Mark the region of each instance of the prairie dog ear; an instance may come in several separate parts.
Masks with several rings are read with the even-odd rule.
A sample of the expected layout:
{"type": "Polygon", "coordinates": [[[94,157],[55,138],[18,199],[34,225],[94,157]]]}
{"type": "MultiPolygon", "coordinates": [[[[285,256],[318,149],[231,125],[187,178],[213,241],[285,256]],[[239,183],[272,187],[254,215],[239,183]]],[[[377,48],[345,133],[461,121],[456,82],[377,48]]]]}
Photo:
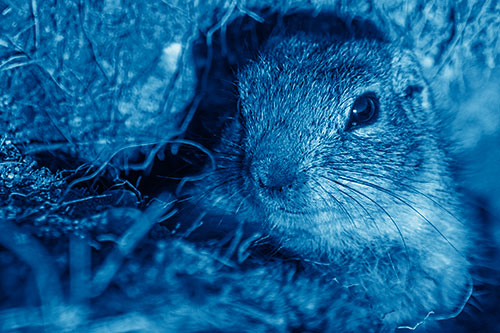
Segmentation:
{"type": "Polygon", "coordinates": [[[412,120],[419,121],[433,119],[433,105],[431,92],[428,84],[424,78],[422,68],[412,53],[407,50],[396,50],[393,54],[392,64],[394,76],[392,80],[394,92],[404,106],[408,106],[410,109],[407,116],[412,120]]]}

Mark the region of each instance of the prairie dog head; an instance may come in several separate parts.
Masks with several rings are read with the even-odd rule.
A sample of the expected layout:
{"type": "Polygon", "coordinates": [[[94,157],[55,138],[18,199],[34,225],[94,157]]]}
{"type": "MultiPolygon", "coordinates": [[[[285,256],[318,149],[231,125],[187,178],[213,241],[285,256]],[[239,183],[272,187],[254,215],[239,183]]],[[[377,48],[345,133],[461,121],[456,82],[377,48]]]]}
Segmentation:
{"type": "MultiPolygon", "coordinates": [[[[264,215],[261,219],[286,237],[288,242],[307,243],[306,248],[315,251],[356,248],[376,238],[382,238],[402,244],[413,239],[417,227],[428,240],[427,233],[439,243],[449,245],[437,231],[420,215],[426,208],[435,206],[435,201],[451,200],[445,157],[440,147],[437,124],[426,83],[419,75],[417,66],[408,54],[394,51],[377,41],[361,41],[329,42],[322,39],[310,41],[302,34],[283,40],[271,41],[258,60],[249,65],[238,74],[238,86],[240,99],[238,115],[226,131],[221,146],[220,175],[227,180],[226,193],[234,194],[230,201],[250,214],[264,215]]],[[[442,232],[453,227],[440,216],[437,228],[442,232]]]]}

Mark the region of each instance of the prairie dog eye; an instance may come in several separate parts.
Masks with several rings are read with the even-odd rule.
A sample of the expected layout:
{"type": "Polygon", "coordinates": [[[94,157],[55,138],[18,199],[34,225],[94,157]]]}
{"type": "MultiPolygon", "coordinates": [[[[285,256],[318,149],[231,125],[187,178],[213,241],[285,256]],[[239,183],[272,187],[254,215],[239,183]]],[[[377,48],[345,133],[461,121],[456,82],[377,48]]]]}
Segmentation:
{"type": "Polygon", "coordinates": [[[375,94],[371,92],[363,94],[357,97],[353,104],[350,115],[349,122],[347,128],[350,129],[355,127],[359,127],[370,124],[375,121],[378,112],[379,106],[379,102],[375,94]]]}

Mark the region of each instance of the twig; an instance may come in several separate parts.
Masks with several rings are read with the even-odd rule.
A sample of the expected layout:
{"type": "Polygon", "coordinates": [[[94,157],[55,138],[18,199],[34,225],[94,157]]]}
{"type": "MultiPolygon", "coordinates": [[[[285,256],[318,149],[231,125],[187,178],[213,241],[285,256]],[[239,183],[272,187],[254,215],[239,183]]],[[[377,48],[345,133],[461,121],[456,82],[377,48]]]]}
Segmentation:
{"type": "Polygon", "coordinates": [[[105,194],[101,195],[91,196],[74,200],[60,203],[56,206],[61,207],[78,203],[95,199],[105,198],[113,196],[110,194],[105,194]]]}
{"type": "Polygon", "coordinates": [[[38,47],[40,43],[40,26],[38,16],[38,10],[37,1],[35,0],[31,0],[31,11],[33,16],[34,22],[35,32],[34,32],[35,52],[38,50],[38,47]]]}
{"type": "Polygon", "coordinates": [[[0,244],[17,255],[23,261],[29,266],[34,273],[35,278],[42,305],[41,308],[44,324],[55,323],[57,313],[56,309],[60,306],[64,305],[63,300],[59,276],[54,264],[43,246],[35,239],[22,231],[19,227],[8,221],[4,220],[0,220],[2,232],[0,232],[0,244]]]}
{"type": "Polygon", "coordinates": [[[156,223],[160,220],[161,216],[168,210],[169,206],[163,207],[157,204],[152,204],[145,212],[135,209],[116,209],[111,212],[126,214],[133,218],[135,222],[118,241],[114,249],[106,258],[104,262],[99,268],[91,283],[92,289],[92,293],[91,297],[96,297],[100,295],[104,292],[121,265],[125,257],[129,255],[152,227],[156,223]]]}
{"type": "Polygon", "coordinates": [[[418,322],[413,326],[399,326],[398,329],[406,329],[414,331],[415,330],[427,320],[430,316],[434,314],[434,311],[429,311],[422,321],[418,322]]]}
{"type": "Polygon", "coordinates": [[[61,197],[61,199],[65,197],[74,186],[80,183],[91,180],[101,173],[112,160],[120,153],[127,149],[134,148],[143,147],[151,145],[157,144],[157,141],[152,143],[142,143],[134,144],[122,147],[109,156],[102,164],[98,169],[89,175],[75,180],[68,185],[64,193],[61,197]]]}
{"type": "Polygon", "coordinates": [[[237,1],[232,1],[228,9],[222,18],[218,23],[208,30],[206,38],[206,43],[208,47],[210,47],[212,43],[212,38],[213,34],[227,23],[237,5],[237,1]]]}
{"type": "Polygon", "coordinates": [[[99,61],[96,54],[94,44],[90,38],[85,28],[85,5],[83,1],[84,0],[80,0],[78,6],[79,20],[80,18],[80,24],[83,34],[84,37],[87,41],[89,43],[91,55],[96,65],[99,70],[103,75],[107,82],[110,83],[111,81],[106,72],[99,61]]]}
{"type": "Polygon", "coordinates": [[[266,20],[255,12],[250,10],[244,6],[243,5],[239,5],[241,6],[238,6],[238,10],[242,13],[249,16],[256,21],[260,23],[264,23],[265,21],[266,20]]]}
{"type": "MultiPolygon", "coordinates": [[[[77,304],[85,308],[88,306],[89,295],[90,269],[90,246],[87,239],[83,239],[76,236],[71,236],[69,246],[70,281],[70,298],[72,304],[77,304]]],[[[80,315],[86,315],[87,311],[82,311],[80,315]]],[[[82,320],[86,318],[81,318],[82,320]]]]}

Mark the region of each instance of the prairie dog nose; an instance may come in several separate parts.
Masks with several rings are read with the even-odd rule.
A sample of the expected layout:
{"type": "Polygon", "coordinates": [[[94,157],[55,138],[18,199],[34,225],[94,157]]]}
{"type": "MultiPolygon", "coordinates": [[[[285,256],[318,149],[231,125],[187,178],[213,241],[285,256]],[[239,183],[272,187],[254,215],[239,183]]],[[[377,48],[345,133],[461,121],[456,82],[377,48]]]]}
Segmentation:
{"type": "Polygon", "coordinates": [[[296,182],[298,170],[297,166],[289,160],[285,159],[279,160],[272,160],[268,158],[257,160],[253,160],[250,170],[253,179],[259,187],[268,190],[281,192],[285,189],[291,189],[296,182]]]}
{"type": "Polygon", "coordinates": [[[305,183],[305,175],[301,168],[301,163],[300,154],[293,150],[293,146],[282,140],[280,146],[276,147],[277,143],[276,140],[264,140],[259,146],[251,157],[249,165],[250,177],[257,188],[276,194],[279,193],[289,193],[297,191],[301,188],[301,184],[305,183]]]}

